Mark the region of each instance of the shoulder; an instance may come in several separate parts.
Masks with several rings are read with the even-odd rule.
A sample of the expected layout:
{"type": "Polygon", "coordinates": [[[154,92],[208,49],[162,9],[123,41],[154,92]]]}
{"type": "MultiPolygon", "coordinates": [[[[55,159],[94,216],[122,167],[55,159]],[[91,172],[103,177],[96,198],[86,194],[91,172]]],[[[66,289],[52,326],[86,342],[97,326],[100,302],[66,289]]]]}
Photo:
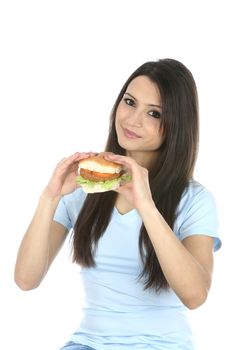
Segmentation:
{"type": "Polygon", "coordinates": [[[183,194],[185,195],[194,196],[201,193],[210,193],[210,191],[203,185],[199,182],[193,179],[191,179],[188,183],[188,184],[183,194]]]}
{"type": "Polygon", "coordinates": [[[75,223],[86,197],[86,193],[84,193],[82,189],[78,189],[73,192],[62,197],[59,203],[54,216],[54,220],[64,225],[69,230],[73,227],[75,223]]]}
{"type": "Polygon", "coordinates": [[[69,206],[74,204],[76,207],[77,203],[78,205],[82,205],[86,198],[87,195],[80,187],[73,192],[69,194],[65,195],[62,197],[62,201],[67,205],[65,206],[69,206]]]}
{"type": "Polygon", "coordinates": [[[215,199],[211,191],[200,183],[194,180],[190,180],[183,193],[180,201],[179,208],[180,210],[184,210],[190,208],[190,206],[197,205],[203,205],[203,203],[208,203],[212,205],[215,205],[215,199]]]}
{"type": "Polygon", "coordinates": [[[83,205],[87,195],[81,188],[78,188],[78,189],[71,193],[67,195],[63,196],[62,201],[68,212],[72,215],[76,217],[79,213],[83,205]]]}
{"type": "Polygon", "coordinates": [[[194,180],[190,180],[183,193],[181,199],[177,208],[177,218],[184,220],[192,217],[193,220],[199,218],[205,218],[207,219],[211,217],[215,222],[217,219],[217,211],[216,204],[214,196],[211,191],[200,183],[194,180]]]}
{"type": "Polygon", "coordinates": [[[217,209],[215,199],[211,191],[201,184],[195,180],[191,180],[188,184],[184,191],[179,204],[177,208],[176,217],[175,227],[175,231],[181,239],[183,239],[190,235],[201,234],[207,235],[215,238],[215,251],[221,246],[220,241],[218,237],[218,225],[219,227],[217,209]]]}

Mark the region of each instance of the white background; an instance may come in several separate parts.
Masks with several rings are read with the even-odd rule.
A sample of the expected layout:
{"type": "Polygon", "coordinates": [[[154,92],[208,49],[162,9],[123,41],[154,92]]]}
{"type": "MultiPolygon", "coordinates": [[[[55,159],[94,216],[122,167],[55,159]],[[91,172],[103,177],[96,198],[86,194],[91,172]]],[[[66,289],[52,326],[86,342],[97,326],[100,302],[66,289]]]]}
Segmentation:
{"type": "Polygon", "coordinates": [[[223,241],[223,248],[215,254],[215,270],[212,288],[208,300],[204,306],[190,313],[200,350],[229,349],[231,328],[226,317],[232,314],[232,265],[231,261],[232,229],[231,211],[232,205],[232,170],[230,164],[232,160],[232,56],[230,52],[232,25],[230,1],[138,1],[134,0],[36,1],[9,1],[0,2],[0,125],[1,179],[0,185],[1,219],[0,250],[0,349],[45,350],[57,350],[76,328],[80,317],[81,288],[79,284],[78,267],[72,264],[69,257],[68,240],[42,284],[36,291],[24,292],[19,290],[13,282],[13,270],[18,247],[35,209],[38,198],[54,167],[60,159],[77,151],[102,151],[107,135],[109,114],[119,90],[132,71],[145,61],[168,57],[180,60],[192,71],[198,87],[200,101],[201,133],[200,151],[195,174],[197,179],[212,191],[218,204],[221,237],[223,241]]]}

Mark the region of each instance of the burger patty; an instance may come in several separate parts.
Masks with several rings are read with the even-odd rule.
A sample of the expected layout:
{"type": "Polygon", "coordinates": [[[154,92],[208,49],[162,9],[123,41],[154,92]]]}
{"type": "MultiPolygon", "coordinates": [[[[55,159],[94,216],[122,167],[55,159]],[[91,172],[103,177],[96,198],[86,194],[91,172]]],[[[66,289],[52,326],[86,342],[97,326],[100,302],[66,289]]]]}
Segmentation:
{"type": "Polygon", "coordinates": [[[81,168],[80,171],[80,175],[84,178],[88,180],[96,182],[100,181],[104,181],[116,179],[120,177],[122,173],[112,173],[114,174],[108,173],[101,173],[81,168]]]}

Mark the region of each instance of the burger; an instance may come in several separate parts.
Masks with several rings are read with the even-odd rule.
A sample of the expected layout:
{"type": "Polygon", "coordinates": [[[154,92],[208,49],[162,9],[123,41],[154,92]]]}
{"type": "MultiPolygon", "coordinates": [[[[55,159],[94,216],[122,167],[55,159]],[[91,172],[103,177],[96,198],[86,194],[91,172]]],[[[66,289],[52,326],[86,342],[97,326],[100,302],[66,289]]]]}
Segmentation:
{"type": "Polygon", "coordinates": [[[104,157],[104,153],[101,153],[96,156],[91,157],[84,159],[79,162],[78,175],[76,179],[76,183],[81,186],[86,193],[107,192],[105,191],[116,190],[121,184],[130,180],[131,178],[126,172],[121,164],[106,160],[104,157]]]}

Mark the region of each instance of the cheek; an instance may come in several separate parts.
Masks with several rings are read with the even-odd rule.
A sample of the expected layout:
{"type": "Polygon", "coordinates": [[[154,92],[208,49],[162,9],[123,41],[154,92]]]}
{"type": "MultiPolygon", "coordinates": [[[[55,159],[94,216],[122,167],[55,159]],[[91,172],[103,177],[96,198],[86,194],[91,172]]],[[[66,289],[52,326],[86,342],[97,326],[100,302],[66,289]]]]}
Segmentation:
{"type": "Polygon", "coordinates": [[[159,123],[154,124],[154,123],[150,125],[147,125],[147,134],[151,136],[150,139],[155,141],[156,142],[163,142],[164,138],[164,133],[162,127],[161,129],[159,123]]]}
{"type": "Polygon", "coordinates": [[[166,136],[165,132],[164,127],[159,127],[158,134],[162,141],[162,143],[163,143],[166,137],[166,136]]]}
{"type": "Polygon", "coordinates": [[[120,123],[121,123],[122,117],[121,109],[119,106],[117,110],[116,109],[115,124],[117,130],[120,123]]]}
{"type": "Polygon", "coordinates": [[[120,105],[122,104],[120,104],[117,109],[116,112],[116,120],[118,121],[123,119],[124,117],[124,113],[125,115],[124,110],[124,108],[120,105]]]}

